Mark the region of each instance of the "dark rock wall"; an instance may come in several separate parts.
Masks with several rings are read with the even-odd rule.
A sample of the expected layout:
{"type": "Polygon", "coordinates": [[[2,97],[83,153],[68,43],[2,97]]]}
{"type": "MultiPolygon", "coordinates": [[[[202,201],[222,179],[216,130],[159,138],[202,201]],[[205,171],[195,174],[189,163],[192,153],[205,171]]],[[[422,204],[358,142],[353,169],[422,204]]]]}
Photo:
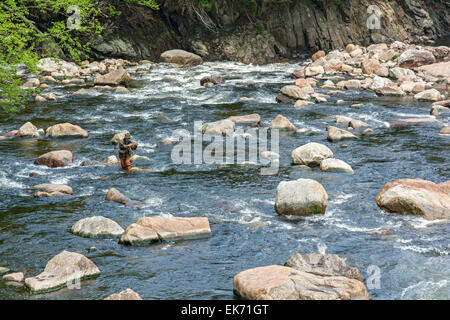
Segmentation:
{"type": "Polygon", "coordinates": [[[285,3],[272,3],[260,0],[257,13],[253,15],[239,9],[229,0],[216,0],[212,9],[208,12],[191,0],[160,0],[160,10],[155,11],[144,7],[119,3],[118,8],[123,13],[107,23],[103,38],[94,42],[94,58],[116,57],[134,60],[143,59],[157,60],[162,52],[169,49],[178,48],[194,52],[202,56],[206,60],[228,60],[262,64],[287,58],[321,49],[327,50],[343,47],[350,42],[365,45],[376,42],[407,41],[424,41],[437,38],[449,31],[450,17],[450,4],[443,0],[342,0],[338,3],[327,0],[292,0],[285,3]],[[368,17],[367,6],[376,4],[382,10],[381,30],[369,30],[365,24],[368,17]]]}

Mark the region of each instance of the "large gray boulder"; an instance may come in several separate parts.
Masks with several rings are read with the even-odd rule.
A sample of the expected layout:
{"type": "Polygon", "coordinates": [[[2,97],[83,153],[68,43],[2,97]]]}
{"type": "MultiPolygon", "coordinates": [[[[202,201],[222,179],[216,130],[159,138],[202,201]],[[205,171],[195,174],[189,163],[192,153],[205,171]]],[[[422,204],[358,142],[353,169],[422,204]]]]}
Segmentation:
{"type": "Polygon", "coordinates": [[[200,129],[202,133],[202,134],[215,135],[224,135],[224,136],[233,132],[234,132],[235,128],[235,122],[229,119],[223,119],[225,120],[214,121],[216,122],[205,123],[200,129]]]}
{"type": "Polygon", "coordinates": [[[272,265],[245,270],[241,272],[234,277],[233,285],[235,294],[243,299],[252,300],[369,300],[370,298],[366,288],[362,282],[358,280],[341,276],[323,276],[312,273],[297,270],[293,268],[284,266],[272,265]]]}
{"type": "Polygon", "coordinates": [[[329,158],[333,158],[333,152],[326,146],[322,144],[312,142],[299,147],[292,151],[291,156],[294,164],[304,165],[308,165],[312,164],[319,165],[322,160],[329,158]]]}
{"type": "Polygon", "coordinates": [[[320,163],[320,167],[321,171],[341,171],[345,172],[354,173],[354,172],[351,166],[345,162],[341,160],[332,158],[327,158],[329,159],[325,159],[320,163]]]}
{"type": "Polygon", "coordinates": [[[38,129],[30,122],[26,122],[25,124],[20,127],[16,134],[17,137],[25,137],[40,138],[40,135],[38,129]]]}
{"type": "Polygon", "coordinates": [[[40,185],[36,185],[31,188],[32,190],[36,191],[35,196],[35,197],[46,196],[51,196],[68,195],[72,195],[74,194],[72,189],[70,186],[62,184],[38,184],[40,185]]]}
{"type": "Polygon", "coordinates": [[[101,216],[94,216],[86,218],[80,220],[73,225],[70,230],[72,233],[83,237],[94,238],[112,238],[119,237],[123,234],[124,230],[119,224],[112,220],[108,218],[101,216]]]}
{"type": "Polygon", "coordinates": [[[50,137],[56,138],[61,137],[78,137],[87,138],[88,136],[88,132],[80,127],[81,126],[70,124],[72,123],[61,123],[49,127],[48,129],[47,127],[45,138],[50,137]]]}
{"type": "Polygon", "coordinates": [[[100,271],[92,261],[81,254],[64,250],[59,254],[52,258],[47,264],[43,272],[38,275],[38,276],[25,279],[25,284],[33,293],[40,292],[52,291],[67,286],[74,285],[79,281],[99,275],[100,271]]]}
{"type": "Polygon", "coordinates": [[[317,181],[310,179],[299,179],[292,181],[284,181],[280,182],[276,190],[275,209],[278,214],[283,215],[308,216],[316,214],[324,214],[326,209],[328,196],[322,185],[317,181]]]}
{"type": "Polygon", "coordinates": [[[413,68],[435,63],[436,61],[435,57],[431,52],[424,50],[407,50],[402,53],[398,59],[398,63],[399,67],[404,68],[413,68]]]}
{"type": "Polygon", "coordinates": [[[37,158],[34,162],[34,164],[39,165],[45,165],[51,168],[68,166],[68,165],[72,164],[73,160],[73,156],[71,151],[66,150],[61,150],[57,151],[54,151],[46,153],[37,158]]]}
{"type": "Polygon", "coordinates": [[[188,66],[194,66],[199,65],[203,63],[203,61],[201,57],[195,54],[182,50],[176,49],[172,49],[174,50],[169,50],[162,53],[160,57],[162,62],[179,64],[185,67],[188,66]]]}
{"type": "Polygon", "coordinates": [[[332,142],[337,142],[342,140],[343,139],[357,139],[357,136],[346,130],[338,128],[333,126],[329,126],[328,128],[327,126],[327,132],[328,134],[327,139],[332,142]]]}
{"type": "Polygon", "coordinates": [[[436,184],[432,182],[420,179],[401,179],[386,184],[376,198],[377,205],[383,210],[392,213],[419,215],[428,220],[445,219],[450,217],[450,190],[448,187],[449,182],[442,184],[436,184]]]}
{"type": "Polygon", "coordinates": [[[144,245],[156,242],[192,238],[196,238],[210,235],[211,231],[208,218],[204,217],[187,218],[179,217],[165,217],[158,216],[154,217],[147,217],[141,218],[126,229],[119,242],[119,243],[131,245],[144,245]]]}
{"type": "Polygon", "coordinates": [[[94,84],[99,85],[110,85],[114,86],[123,85],[128,86],[129,82],[131,79],[130,75],[121,66],[116,69],[104,75],[100,75],[95,78],[94,83],[94,84]]]}

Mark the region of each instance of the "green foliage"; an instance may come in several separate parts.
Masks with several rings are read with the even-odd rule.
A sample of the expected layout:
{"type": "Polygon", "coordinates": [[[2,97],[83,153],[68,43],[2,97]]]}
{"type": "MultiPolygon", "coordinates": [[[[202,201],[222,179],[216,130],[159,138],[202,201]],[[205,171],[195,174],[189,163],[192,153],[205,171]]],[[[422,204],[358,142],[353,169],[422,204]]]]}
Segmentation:
{"type": "Polygon", "coordinates": [[[131,3],[132,3],[148,7],[152,9],[157,10],[159,9],[159,5],[157,4],[156,0],[125,0],[126,2],[131,3]]]}
{"type": "MultiPolygon", "coordinates": [[[[16,112],[24,108],[26,102],[32,95],[36,94],[37,90],[20,88],[25,80],[17,76],[17,65],[24,64],[32,74],[37,72],[37,63],[41,58],[66,56],[77,63],[89,56],[90,43],[83,43],[80,38],[87,34],[100,35],[103,29],[99,21],[99,17],[111,17],[121,14],[114,5],[108,4],[104,13],[100,1],[105,4],[106,0],[0,0],[0,107],[6,112],[16,112]],[[79,7],[80,23],[80,28],[69,28],[67,22],[69,17],[73,17],[74,11],[69,9],[73,6],[79,7]],[[43,16],[48,23],[43,23],[45,29],[40,30],[33,21],[41,20],[43,16]]],[[[154,9],[159,9],[156,0],[123,0],[128,3],[140,5],[154,9]]]]}

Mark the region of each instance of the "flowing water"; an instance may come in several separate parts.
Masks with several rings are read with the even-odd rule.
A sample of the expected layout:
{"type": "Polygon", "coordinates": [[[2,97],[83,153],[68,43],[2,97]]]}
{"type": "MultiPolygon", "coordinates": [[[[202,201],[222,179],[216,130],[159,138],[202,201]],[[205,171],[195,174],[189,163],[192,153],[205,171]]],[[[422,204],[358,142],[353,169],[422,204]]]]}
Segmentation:
{"type": "Polygon", "coordinates": [[[428,221],[418,217],[385,213],[376,206],[375,198],[385,183],[402,178],[421,178],[438,183],[449,179],[449,162],[450,138],[437,135],[443,125],[449,125],[449,113],[441,113],[442,125],[420,125],[390,129],[386,120],[429,116],[430,103],[418,103],[411,98],[375,98],[371,92],[354,91],[330,96],[327,103],[315,104],[302,109],[275,103],[275,97],[282,86],[293,82],[287,76],[299,66],[295,64],[278,64],[259,66],[217,62],[183,69],[160,63],[149,73],[133,75],[134,90],[127,94],[100,93],[89,96],[70,96],[77,88],[53,88],[59,101],[42,104],[31,103],[23,113],[3,115],[0,120],[0,132],[15,130],[28,120],[40,128],[63,122],[78,124],[90,133],[87,139],[15,139],[0,141],[0,265],[24,272],[27,278],[41,272],[48,260],[63,250],[80,252],[92,260],[102,272],[98,278],[84,282],[78,290],[65,289],[33,296],[25,288],[9,286],[0,280],[0,299],[100,299],[130,287],[146,299],[233,299],[233,277],[242,270],[264,265],[283,264],[293,254],[315,252],[339,254],[349,265],[359,268],[368,281],[369,292],[374,299],[448,299],[450,284],[450,238],[448,221],[428,221]],[[157,148],[157,141],[171,137],[176,129],[192,130],[195,119],[207,122],[250,113],[260,113],[263,128],[278,114],[286,115],[298,128],[309,127],[310,132],[280,137],[280,169],[276,175],[262,176],[258,166],[176,165],[172,163],[170,148],[157,148]],[[77,220],[94,215],[101,215],[115,220],[124,228],[143,216],[170,215],[184,217],[207,216],[211,222],[211,238],[165,243],[144,247],[123,246],[111,239],[88,239],[73,235],[68,230],[77,220]],[[315,179],[325,187],[329,197],[326,215],[295,219],[278,216],[274,209],[275,191],[279,182],[299,178],[315,179]],[[116,152],[109,141],[114,134],[126,128],[140,144],[137,153],[151,158],[150,167],[155,171],[126,174],[114,166],[79,166],[86,159],[102,161],[116,152]],[[290,151],[308,142],[319,142],[330,147],[336,156],[353,166],[354,174],[322,172],[317,168],[306,169],[291,166],[290,151]],[[375,130],[361,139],[331,143],[326,140],[326,126],[334,125],[335,115],[346,115],[366,122],[375,130]],[[68,167],[53,169],[33,164],[34,159],[46,152],[61,149],[72,150],[75,164],[68,167]],[[34,198],[28,188],[39,183],[62,183],[74,188],[74,197],[34,198]],[[132,199],[146,202],[142,209],[129,208],[103,199],[111,187],[117,188],[132,199]],[[198,80],[210,73],[220,73],[226,77],[226,83],[212,88],[201,87],[198,80]],[[238,102],[242,96],[256,98],[258,102],[238,102]],[[351,108],[353,103],[363,103],[360,109],[351,108]],[[335,104],[338,99],[346,100],[344,104],[335,104]],[[98,251],[88,252],[93,245],[98,251]],[[40,175],[28,177],[32,171],[40,175]]]}

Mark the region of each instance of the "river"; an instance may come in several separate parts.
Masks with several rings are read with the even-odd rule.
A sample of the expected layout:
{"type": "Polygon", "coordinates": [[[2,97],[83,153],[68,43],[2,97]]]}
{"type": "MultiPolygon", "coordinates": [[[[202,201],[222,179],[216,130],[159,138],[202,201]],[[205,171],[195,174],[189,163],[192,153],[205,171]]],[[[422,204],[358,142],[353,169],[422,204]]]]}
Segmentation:
{"type": "MultiPolygon", "coordinates": [[[[449,180],[450,172],[449,160],[450,138],[438,136],[441,126],[425,125],[389,128],[387,120],[429,116],[430,103],[415,101],[412,97],[396,98],[377,98],[369,91],[331,95],[327,102],[296,109],[291,105],[277,104],[274,99],[282,86],[294,82],[287,76],[299,67],[296,63],[253,66],[230,62],[214,62],[183,69],[159,63],[148,73],[132,74],[134,90],[129,93],[100,93],[89,96],[71,96],[77,88],[52,88],[59,101],[40,104],[31,102],[23,112],[0,116],[0,132],[17,129],[28,120],[43,129],[56,123],[71,122],[89,131],[88,139],[13,139],[0,141],[0,264],[31,277],[41,272],[48,260],[63,250],[80,252],[93,261],[102,272],[96,279],[83,282],[79,290],[64,289],[46,294],[31,295],[24,287],[9,286],[0,280],[0,299],[100,299],[130,287],[145,299],[233,299],[233,277],[239,272],[253,267],[284,263],[293,254],[315,252],[338,254],[371,281],[379,274],[380,284],[367,287],[372,299],[448,299],[450,288],[450,231],[448,221],[427,221],[420,217],[385,213],[378,208],[375,199],[385,183],[402,178],[420,178],[438,183],[449,180]],[[280,137],[280,167],[277,175],[261,176],[259,166],[176,165],[172,163],[170,148],[157,148],[157,142],[170,137],[177,128],[192,131],[195,119],[207,122],[250,113],[261,114],[263,128],[278,114],[284,115],[299,128],[308,127],[310,132],[280,137]],[[186,217],[205,216],[209,218],[212,233],[211,238],[164,243],[145,247],[124,246],[111,239],[88,239],[71,234],[68,230],[77,220],[98,214],[113,219],[125,228],[142,216],[167,215],[186,217]],[[279,181],[313,178],[324,186],[328,194],[326,215],[295,219],[278,216],[274,209],[275,191],[279,181]],[[117,166],[79,166],[86,159],[102,161],[116,152],[110,142],[113,134],[128,129],[140,144],[136,153],[150,157],[152,172],[123,173],[117,166]],[[338,158],[350,164],[355,174],[322,172],[317,167],[309,169],[291,166],[291,150],[309,142],[326,144],[338,158]],[[326,126],[334,125],[335,115],[345,115],[368,123],[374,131],[358,139],[332,143],[326,140],[326,126]],[[53,169],[33,164],[34,159],[46,152],[61,149],[72,150],[75,164],[68,167],[53,169]],[[76,194],[72,197],[34,198],[28,188],[39,183],[61,183],[70,185],[76,194]],[[144,201],[143,209],[129,208],[104,200],[107,191],[113,186],[132,199],[144,201]],[[225,84],[209,88],[200,87],[199,79],[211,73],[219,73],[226,78],[225,84]],[[238,100],[243,96],[256,98],[258,102],[238,100]],[[359,109],[351,108],[356,103],[363,104],[359,109]],[[335,104],[338,99],[346,100],[343,104],[335,104]],[[30,178],[31,171],[40,174],[30,178]],[[87,251],[95,245],[96,251],[87,251]]],[[[450,114],[442,112],[439,119],[449,126],[450,114]]],[[[328,92],[318,87],[317,92],[328,92]]]]}

